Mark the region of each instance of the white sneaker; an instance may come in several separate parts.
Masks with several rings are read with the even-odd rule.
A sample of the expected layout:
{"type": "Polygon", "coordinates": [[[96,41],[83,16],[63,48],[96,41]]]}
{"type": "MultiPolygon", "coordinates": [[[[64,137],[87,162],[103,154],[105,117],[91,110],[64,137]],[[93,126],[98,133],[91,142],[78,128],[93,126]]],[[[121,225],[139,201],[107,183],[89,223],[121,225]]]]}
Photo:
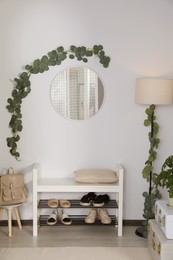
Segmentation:
{"type": "Polygon", "coordinates": [[[110,224],[111,223],[111,219],[108,215],[106,210],[102,208],[98,209],[97,213],[98,211],[98,217],[101,221],[102,224],[110,224]]]}
{"type": "Polygon", "coordinates": [[[96,209],[91,209],[89,213],[85,219],[85,223],[91,224],[94,223],[97,217],[97,213],[96,209]]]}

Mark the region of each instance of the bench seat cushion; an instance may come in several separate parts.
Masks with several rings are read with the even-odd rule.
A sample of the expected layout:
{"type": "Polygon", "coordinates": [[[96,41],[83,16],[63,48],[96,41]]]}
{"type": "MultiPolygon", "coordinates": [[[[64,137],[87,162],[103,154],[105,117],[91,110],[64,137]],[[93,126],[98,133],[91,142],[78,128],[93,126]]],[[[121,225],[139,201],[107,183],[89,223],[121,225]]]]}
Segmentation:
{"type": "Polygon", "coordinates": [[[118,176],[117,176],[116,172],[113,171],[109,169],[79,169],[75,171],[75,179],[77,182],[88,183],[113,183],[117,181],[118,180],[118,176]]]}

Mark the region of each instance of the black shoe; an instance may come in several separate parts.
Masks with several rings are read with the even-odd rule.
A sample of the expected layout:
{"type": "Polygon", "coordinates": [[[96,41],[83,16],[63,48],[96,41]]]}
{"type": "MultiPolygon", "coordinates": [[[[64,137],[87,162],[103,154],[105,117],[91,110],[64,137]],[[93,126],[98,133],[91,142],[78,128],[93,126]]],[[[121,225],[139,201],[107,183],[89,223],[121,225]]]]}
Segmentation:
{"type": "Polygon", "coordinates": [[[96,194],[94,192],[90,192],[86,195],[90,198],[91,202],[93,202],[96,197],[96,194]]]}
{"type": "Polygon", "coordinates": [[[108,203],[110,199],[108,195],[106,194],[102,195],[100,195],[96,196],[96,197],[93,203],[93,206],[97,207],[101,207],[105,205],[104,204],[108,203]]]}
{"type": "Polygon", "coordinates": [[[94,200],[96,196],[95,193],[91,192],[89,193],[88,194],[83,196],[80,201],[80,205],[86,206],[90,206],[91,204],[94,200]]]}
{"type": "Polygon", "coordinates": [[[98,195],[98,197],[97,195],[93,203],[93,206],[97,207],[101,207],[104,206],[104,202],[103,197],[102,195],[98,195]]]}
{"type": "Polygon", "coordinates": [[[103,200],[106,205],[110,200],[110,198],[107,194],[103,194],[105,195],[101,195],[103,196],[103,200]]]}

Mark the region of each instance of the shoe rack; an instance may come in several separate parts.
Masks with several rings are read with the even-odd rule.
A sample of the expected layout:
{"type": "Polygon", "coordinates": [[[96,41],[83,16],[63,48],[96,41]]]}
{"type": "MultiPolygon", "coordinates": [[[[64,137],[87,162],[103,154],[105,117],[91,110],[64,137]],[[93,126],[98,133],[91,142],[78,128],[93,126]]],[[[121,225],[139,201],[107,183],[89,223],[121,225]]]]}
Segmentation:
{"type": "MultiPolygon", "coordinates": [[[[58,208],[61,208],[65,210],[76,209],[89,209],[93,208],[97,209],[101,208],[110,209],[114,209],[118,210],[118,204],[116,200],[110,200],[108,203],[101,207],[95,207],[91,205],[87,206],[84,206],[80,205],[80,200],[69,200],[70,204],[71,204],[70,208],[65,208],[58,206],[58,208]]],[[[70,217],[72,220],[72,225],[104,225],[99,221],[101,220],[96,219],[96,220],[93,224],[89,224],[85,223],[85,217],[88,215],[71,215],[70,213],[70,217]]],[[[38,204],[38,209],[50,209],[52,210],[57,208],[50,208],[48,205],[48,200],[46,199],[41,199],[38,204]]],[[[47,226],[47,220],[49,216],[50,215],[40,215],[38,221],[38,225],[41,226],[47,226]]],[[[112,223],[108,224],[116,227],[118,227],[118,221],[116,215],[116,214],[108,216],[111,218],[111,222],[112,223]]],[[[59,225],[58,226],[62,223],[60,222],[59,222],[53,226],[59,225]]]]}
{"type": "MultiPolygon", "coordinates": [[[[51,209],[48,205],[48,199],[40,199],[42,193],[46,198],[46,194],[52,192],[56,192],[58,197],[58,193],[78,193],[76,192],[85,193],[92,192],[105,194],[106,193],[110,193],[114,199],[105,204],[102,208],[110,209],[114,212],[113,215],[109,215],[112,221],[109,225],[113,225],[117,230],[118,236],[122,236],[123,226],[122,224],[123,220],[123,181],[124,169],[121,164],[117,165],[117,169],[116,170],[119,180],[118,182],[109,184],[92,184],[78,183],[73,179],[68,178],[66,179],[55,179],[41,178],[41,167],[38,163],[34,165],[33,172],[33,236],[38,236],[39,227],[47,225],[47,221],[48,215],[42,215],[41,212],[44,209],[51,209]]],[[[69,216],[72,220],[72,225],[104,225],[100,224],[100,220],[96,220],[94,224],[86,224],[84,220],[87,215],[73,215],[69,214],[69,216]]],[[[80,205],[80,200],[69,200],[72,206],[67,210],[74,209],[88,209],[93,207],[92,205],[88,206],[84,206],[80,205]]],[[[58,208],[62,208],[59,205],[58,208]]],[[[60,223],[58,221],[58,226],[60,223]]]]}

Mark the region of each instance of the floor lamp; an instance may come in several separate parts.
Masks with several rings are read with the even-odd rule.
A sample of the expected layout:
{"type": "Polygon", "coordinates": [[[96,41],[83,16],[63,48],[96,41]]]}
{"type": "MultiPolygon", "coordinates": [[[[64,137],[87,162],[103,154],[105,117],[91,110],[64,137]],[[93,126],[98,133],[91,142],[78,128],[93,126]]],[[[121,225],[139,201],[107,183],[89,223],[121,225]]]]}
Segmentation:
{"type": "Polygon", "coordinates": [[[144,207],[144,212],[143,216],[146,218],[145,225],[138,228],[135,233],[139,236],[147,238],[147,232],[146,228],[148,223],[148,219],[153,218],[154,213],[152,211],[153,205],[157,196],[154,199],[153,182],[153,163],[156,158],[158,145],[160,140],[157,138],[157,134],[159,127],[157,123],[155,122],[156,118],[154,112],[155,114],[155,105],[167,105],[172,104],[173,100],[173,80],[165,79],[142,78],[140,79],[136,79],[136,83],[135,102],[142,105],[151,105],[146,110],[147,118],[144,122],[144,126],[150,126],[151,128],[148,136],[149,136],[150,147],[149,150],[149,155],[144,168],[142,172],[143,177],[146,178],[149,184],[148,191],[143,193],[143,197],[147,197],[147,205],[148,209],[146,209],[145,200],[144,207]]]}

